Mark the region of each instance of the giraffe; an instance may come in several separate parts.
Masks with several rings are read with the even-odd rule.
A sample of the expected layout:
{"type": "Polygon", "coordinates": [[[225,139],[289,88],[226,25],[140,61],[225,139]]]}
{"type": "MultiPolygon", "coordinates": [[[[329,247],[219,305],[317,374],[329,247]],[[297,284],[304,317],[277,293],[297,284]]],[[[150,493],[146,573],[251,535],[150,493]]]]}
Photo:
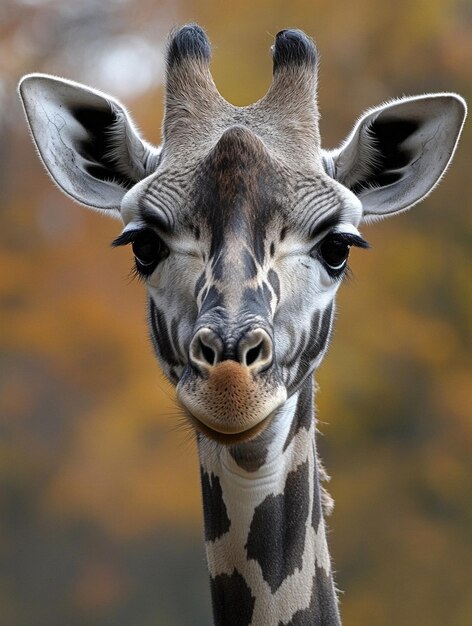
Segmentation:
{"type": "Polygon", "coordinates": [[[147,286],[150,337],[163,370],[176,389],[177,397],[196,436],[200,467],[205,539],[214,619],[216,626],[338,626],[341,622],[326,535],[326,520],[333,503],[322,485],[325,474],[317,454],[313,376],[327,350],[333,326],[336,293],[344,277],[351,247],[368,248],[359,230],[361,223],[397,214],[422,200],[436,185],[452,159],[467,112],[461,96],[445,93],[400,98],[364,112],[339,148],[327,151],[321,147],[317,101],[318,52],[312,40],[298,29],[278,32],[273,48],[273,82],[264,98],[244,108],[231,105],[218,93],[210,73],[210,45],[204,30],[192,23],[173,32],[168,40],[163,145],[156,148],[142,139],[125,107],[113,98],[89,87],[49,75],[31,74],[21,79],[19,92],[38,153],[54,182],[68,195],[80,203],[118,217],[125,226],[112,246],[132,245],[136,271],[147,286]]]}

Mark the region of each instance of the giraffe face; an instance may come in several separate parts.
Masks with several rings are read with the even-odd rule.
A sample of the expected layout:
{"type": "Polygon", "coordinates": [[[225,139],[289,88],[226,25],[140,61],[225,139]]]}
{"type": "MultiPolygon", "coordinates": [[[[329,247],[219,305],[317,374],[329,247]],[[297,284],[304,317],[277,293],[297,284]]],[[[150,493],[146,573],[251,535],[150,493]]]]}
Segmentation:
{"type": "Polygon", "coordinates": [[[128,224],[116,244],[133,241],[137,271],[142,274],[148,286],[150,327],[155,350],[167,376],[177,387],[178,397],[192,423],[204,434],[223,443],[235,443],[256,437],[271,421],[272,416],[320,362],[326,350],[334,313],[334,298],[346,268],[350,246],[366,246],[357,229],[363,212],[359,200],[320,169],[294,169],[272,156],[262,139],[245,126],[234,126],[225,131],[208,153],[196,160],[184,177],[185,187],[179,186],[179,171],[174,161],[169,168],[164,157],[157,173],[126,195],[121,212],[128,224]]]}
{"type": "Polygon", "coordinates": [[[158,357],[192,423],[207,436],[226,444],[250,440],[268,428],[275,412],[319,364],[326,350],[333,321],[335,295],[344,274],[350,246],[366,247],[358,231],[359,223],[403,211],[420,201],[436,186],[452,157],[467,113],[464,101],[453,93],[399,99],[365,112],[339,149],[324,152],[320,144],[317,101],[317,51],[312,41],[299,30],[280,31],[273,46],[273,82],[266,95],[254,104],[240,108],[227,103],[217,91],[209,70],[210,46],[203,29],[191,24],[171,34],[167,54],[166,101],[162,148],[154,148],[141,138],[125,108],[113,98],[77,83],[41,74],[26,75],[18,89],[37,149],[51,176],[65,193],[87,206],[109,212],[121,218],[126,226],[114,245],[132,244],[138,270],[148,286],[150,331],[158,357]]]}

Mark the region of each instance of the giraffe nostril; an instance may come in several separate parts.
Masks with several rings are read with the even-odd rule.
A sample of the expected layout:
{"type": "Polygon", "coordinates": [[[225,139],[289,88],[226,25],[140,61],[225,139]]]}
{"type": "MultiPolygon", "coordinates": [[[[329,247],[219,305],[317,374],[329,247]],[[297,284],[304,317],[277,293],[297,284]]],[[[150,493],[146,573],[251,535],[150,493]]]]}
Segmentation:
{"type": "Polygon", "coordinates": [[[263,348],[263,342],[261,341],[257,345],[248,350],[245,355],[245,365],[249,367],[251,365],[261,356],[263,348]]]}
{"type": "Polygon", "coordinates": [[[207,345],[200,339],[199,342],[200,342],[200,346],[201,354],[205,360],[206,360],[209,365],[215,365],[216,357],[216,352],[211,347],[207,345]]]}
{"type": "Polygon", "coordinates": [[[223,343],[220,337],[214,331],[209,328],[201,328],[194,336],[191,342],[189,350],[189,358],[191,365],[203,374],[208,373],[212,367],[216,366],[221,361],[223,353],[223,343]]]}
{"type": "Polygon", "coordinates": [[[266,331],[260,328],[249,330],[241,339],[238,346],[238,353],[240,363],[250,369],[254,374],[259,373],[271,367],[273,359],[273,347],[272,340],[266,331]]]}

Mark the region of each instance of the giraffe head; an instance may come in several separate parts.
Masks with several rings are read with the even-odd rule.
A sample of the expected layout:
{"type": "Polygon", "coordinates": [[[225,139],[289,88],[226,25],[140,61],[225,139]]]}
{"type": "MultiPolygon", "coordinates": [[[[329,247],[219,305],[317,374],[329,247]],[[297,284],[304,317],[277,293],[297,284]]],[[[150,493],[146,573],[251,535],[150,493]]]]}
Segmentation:
{"type": "Polygon", "coordinates": [[[396,100],[364,113],[340,148],[328,152],[321,148],[316,97],[318,55],[312,40],[298,30],[280,31],[273,47],[273,82],[266,95],[255,104],[241,108],[229,104],[217,91],[209,70],[210,46],[203,29],[191,24],[171,34],[167,52],[166,104],[162,148],[154,148],[141,138],[125,108],[115,99],[79,84],[42,74],[27,75],[18,87],[36,146],[49,174],[64,192],[84,205],[120,216],[125,228],[113,245],[132,244],[136,267],[149,292],[149,324],[156,353],[193,425],[207,437],[229,444],[253,439],[272,423],[278,409],[319,364],[327,348],[333,320],[335,296],[346,270],[350,247],[368,247],[359,231],[361,223],[404,211],[424,198],[438,182],[451,159],[465,118],[465,102],[456,94],[437,94],[396,100]]]}

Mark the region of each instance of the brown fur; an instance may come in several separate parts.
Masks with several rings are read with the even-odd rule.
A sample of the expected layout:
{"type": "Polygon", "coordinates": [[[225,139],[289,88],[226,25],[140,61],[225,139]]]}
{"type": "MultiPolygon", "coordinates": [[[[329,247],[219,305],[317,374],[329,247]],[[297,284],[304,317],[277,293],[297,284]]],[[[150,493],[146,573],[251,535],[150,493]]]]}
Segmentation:
{"type": "Polygon", "coordinates": [[[193,417],[214,431],[227,435],[231,435],[243,433],[254,436],[251,430],[266,420],[281,401],[279,389],[265,384],[259,379],[254,378],[246,367],[232,360],[225,360],[212,368],[206,380],[199,380],[197,384],[190,386],[181,386],[178,391],[179,398],[191,413],[193,417]]]}

